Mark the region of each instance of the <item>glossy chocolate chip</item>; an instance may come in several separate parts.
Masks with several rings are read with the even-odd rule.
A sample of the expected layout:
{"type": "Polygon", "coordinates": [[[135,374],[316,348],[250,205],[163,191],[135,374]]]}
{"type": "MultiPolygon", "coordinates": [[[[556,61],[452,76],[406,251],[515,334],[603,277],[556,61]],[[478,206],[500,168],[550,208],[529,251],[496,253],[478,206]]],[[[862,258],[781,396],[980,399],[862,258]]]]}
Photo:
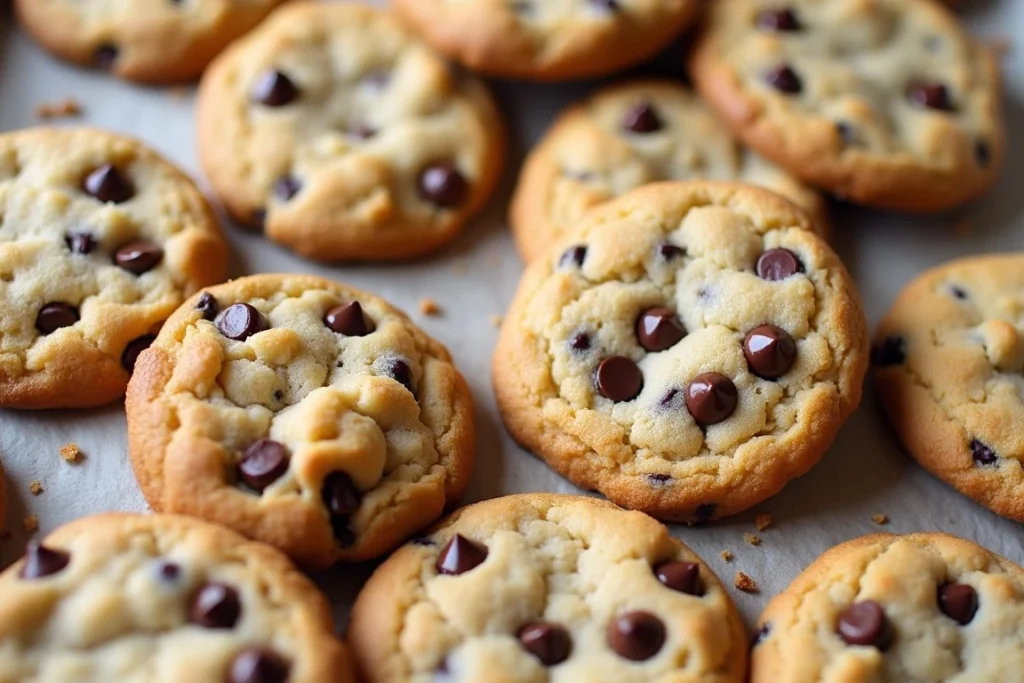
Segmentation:
{"type": "Polygon", "coordinates": [[[114,261],[117,265],[134,274],[140,275],[156,267],[163,260],[164,252],[161,247],[147,240],[136,240],[120,248],[115,252],[114,261]]]}
{"type": "Polygon", "coordinates": [[[686,252],[682,247],[665,242],[662,242],[657,247],[657,252],[660,258],[666,261],[670,261],[680,257],[685,256],[686,252]]]}
{"type": "Polygon", "coordinates": [[[227,683],[283,683],[288,680],[290,667],[287,661],[275,653],[257,647],[253,647],[243,651],[234,657],[230,666],[227,683]]]}
{"type": "Polygon", "coordinates": [[[979,607],[978,596],[974,588],[966,584],[948,583],[938,588],[938,605],[943,614],[964,626],[972,621],[979,607]]]}
{"type": "Polygon", "coordinates": [[[132,198],[135,193],[134,185],[121,172],[117,167],[111,164],[105,164],[90,172],[84,179],[82,183],[83,191],[99,201],[106,203],[122,203],[132,198]]]}
{"type": "Polygon", "coordinates": [[[757,27],[763,30],[783,32],[791,32],[801,30],[801,25],[793,9],[787,7],[776,9],[767,9],[760,12],[756,18],[756,23],[757,27]]]}
{"type": "Polygon", "coordinates": [[[471,540],[457,533],[443,548],[436,562],[436,568],[439,573],[449,575],[460,575],[473,569],[485,561],[489,551],[484,545],[471,540]]]}
{"type": "Polygon", "coordinates": [[[392,359],[386,363],[385,370],[386,375],[397,381],[408,389],[411,393],[415,394],[412,371],[408,363],[400,359],[392,359]]]}
{"type": "Polygon", "coordinates": [[[684,561],[669,561],[656,567],[654,571],[656,576],[661,583],[670,589],[690,595],[697,596],[704,595],[700,579],[700,569],[698,564],[684,561]]]}
{"type": "Polygon", "coordinates": [[[762,253],[756,264],[756,272],[761,279],[772,281],[780,281],[803,271],[803,266],[796,254],[786,248],[773,248],[762,253]]]}
{"type": "Polygon", "coordinates": [[[289,104],[298,98],[300,93],[298,88],[288,76],[277,70],[271,70],[263,73],[258,79],[252,91],[252,100],[269,107],[281,107],[289,104]]]}
{"type": "Polygon", "coordinates": [[[589,350],[591,346],[591,339],[589,335],[585,333],[578,333],[569,339],[569,344],[570,348],[575,351],[582,351],[589,350]]]}
{"type": "Polygon", "coordinates": [[[544,621],[537,621],[523,627],[518,634],[518,638],[522,646],[546,666],[554,666],[568,659],[572,650],[572,642],[571,637],[567,630],[560,625],[544,621]]]}
{"type": "Polygon", "coordinates": [[[48,335],[59,329],[74,325],[79,319],[79,313],[76,307],[63,302],[51,302],[44,305],[37,314],[35,325],[37,331],[44,335],[48,335]]]}
{"type": "Polygon", "coordinates": [[[249,304],[240,303],[229,306],[216,318],[216,325],[221,333],[226,337],[238,341],[243,341],[252,335],[269,329],[269,323],[263,315],[256,308],[249,304]]]}
{"type": "Polygon", "coordinates": [[[903,364],[905,360],[905,340],[901,337],[892,336],[886,338],[879,344],[872,348],[871,355],[871,363],[880,367],[889,367],[903,364]]]}
{"type": "Polygon", "coordinates": [[[97,245],[97,241],[95,237],[92,233],[85,231],[75,231],[68,233],[65,237],[65,243],[70,251],[75,254],[81,254],[83,255],[91,253],[97,245]]]}
{"type": "Polygon", "coordinates": [[[364,336],[374,331],[375,326],[371,319],[366,315],[359,301],[352,301],[332,308],[326,313],[323,319],[325,325],[334,332],[347,336],[364,336]]]}
{"type": "Polygon", "coordinates": [[[612,356],[601,361],[594,374],[594,381],[599,393],[606,398],[618,402],[633,400],[641,391],[643,387],[643,375],[639,367],[629,358],[622,356],[612,356]]]}
{"type": "Polygon", "coordinates": [[[638,317],[635,327],[636,336],[640,345],[645,349],[652,352],[658,352],[663,351],[675,345],[685,336],[686,331],[673,310],[663,307],[655,307],[645,311],[638,317]]]}
{"type": "Polygon", "coordinates": [[[237,622],[241,614],[242,606],[238,593],[234,588],[222,583],[212,582],[204,585],[194,597],[190,610],[190,622],[210,629],[228,629],[233,627],[237,622]]]}
{"type": "Polygon", "coordinates": [[[330,473],[325,479],[321,495],[323,503],[332,517],[349,517],[358,510],[363,496],[348,473],[340,471],[330,473]]]}
{"type": "Polygon", "coordinates": [[[119,50],[116,46],[109,44],[104,44],[97,47],[93,53],[93,61],[96,66],[105,70],[110,70],[116,62],[119,55],[119,50]]]}
{"type": "Polygon", "coordinates": [[[633,611],[618,615],[609,623],[606,634],[608,645],[623,658],[633,661],[641,661],[649,659],[658,653],[666,640],[666,630],[662,621],[651,613],[643,611],[633,611]]]}
{"type": "Polygon", "coordinates": [[[206,320],[213,321],[216,317],[220,309],[219,304],[215,298],[208,292],[203,292],[197,301],[195,309],[201,312],[202,317],[206,320]]]}
{"type": "Polygon", "coordinates": [[[970,448],[973,460],[979,465],[992,465],[996,463],[998,459],[997,453],[991,448],[980,440],[975,439],[970,442],[970,448]]]}
{"type": "Polygon", "coordinates": [[[122,367],[130,373],[133,372],[135,366],[141,353],[150,347],[156,338],[155,335],[148,334],[138,337],[127,344],[122,354],[121,359],[122,367]]]}
{"type": "Polygon", "coordinates": [[[284,445],[276,441],[268,439],[262,439],[250,445],[245,449],[239,462],[238,471],[240,478],[249,486],[257,491],[261,492],[286,473],[289,467],[290,453],[284,445]]]}
{"type": "Polygon", "coordinates": [[[587,247],[584,245],[572,245],[564,251],[559,259],[558,264],[560,268],[564,268],[581,267],[585,260],[587,253],[587,247]]]}
{"type": "Polygon", "coordinates": [[[787,65],[780,65],[765,74],[765,80],[769,85],[786,94],[799,94],[802,90],[802,83],[800,78],[793,69],[787,65]]]}
{"type": "Polygon", "coordinates": [[[975,158],[978,165],[982,167],[985,167],[989,165],[991,161],[991,147],[986,141],[980,140],[975,143],[975,158]]]}
{"type": "Polygon", "coordinates": [[[664,127],[663,123],[652,103],[645,101],[637,104],[625,114],[622,124],[624,129],[634,133],[645,134],[659,131],[664,127]]]}
{"type": "Polygon", "coordinates": [[[921,107],[942,111],[954,111],[954,106],[948,89],[945,85],[938,83],[917,82],[908,86],[906,93],[909,100],[914,104],[921,107]]]}
{"type": "Polygon", "coordinates": [[[687,409],[696,421],[702,425],[712,425],[722,422],[731,416],[735,410],[738,403],[738,392],[732,380],[721,374],[712,372],[700,375],[693,380],[687,388],[685,397],[687,409]]]}
{"type": "Polygon", "coordinates": [[[444,208],[453,208],[462,204],[469,190],[469,185],[465,178],[451,162],[439,162],[430,165],[421,170],[418,180],[418,190],[421,197],[439,207],[444,208]]]}
{"type": "Polygon", "coordinates": [[[290,175],[286,175],[277,179],[273,185],[272,190],[274,195],[281,201],[286,202],[290,200],[300,192],[302,185],[298,179],[290,175]]]}
{"type": "Polygon", "coordinates": [[[27,546],[24,562],[18,574],[20,578],[28,580],[37,579],[52,575],[64,569],[70,562],[70,554],[64,551],[47,547],[36,541],[30,541],[27,546]]]}
{"type": "Polygon", "coordinates": [[[876,647],[880,650],[886,650],[892,641],[892,629],[883,609],[876,601],[865,601],[852,604],[841,614],[838,622],[837,631],[840,637],[847,643],[851,645],[876,647]]]}
{"type": "Polygon", "coordinates": [[[797,349],[795,341],[785,330],[770,324],[765,324],[752,329],[746,336],[743,344],[744,354],[751,370],[755,375],[767,379],[776,379],[786,374],[792,367],[796,358],[797,349]]]}

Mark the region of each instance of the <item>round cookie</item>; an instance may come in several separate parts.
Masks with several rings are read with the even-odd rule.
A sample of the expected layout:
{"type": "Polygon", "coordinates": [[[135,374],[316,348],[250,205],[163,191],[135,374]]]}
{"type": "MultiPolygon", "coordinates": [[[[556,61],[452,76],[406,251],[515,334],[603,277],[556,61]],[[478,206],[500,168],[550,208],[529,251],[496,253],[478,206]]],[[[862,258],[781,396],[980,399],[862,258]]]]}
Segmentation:
{"type": "Polygon", "coordinates": [[[683,31],[697,12],[699,3],[691,0],[393,0],[397,14],[440,51],[476,71],[498,77],[545,81],[571,80],[604,75],[643,60],[657,53],[683,31]]]}
{"type": "Polygon", "coordinates": [[[257,25],[281,0],[132,0],[127,4],[121,0],[15,0],[15,8],[20,22],[43,46],[60,57],[79,64],[98,66],[126,79],[154,83],[181,81],[197,78],[208,64],[225,46],[257,25]]]}
{"type": "Polygon", "coordinates": [[[335,636],[330,607],[316,587],[279,553],[221,527],[190,518],[166,515],[107,514],[80,519],[55,531],[41,543],[31,542],[25,557],[0,575],[0,681],[107,683],[114,681],[145,681],[156,683],[348,683],[354,679],[347,650],[335,636]]]}
{"type": "Polygon", "coordinates": [[[459,510],[431,531],[400,549],[375,571],[353,606],[348,634],[358,666],[367,683],[491,682],[504,683],[595,681],[741,683],[747,667],[747,644],[742,623],[725,589],[699,557],[670,535],[665,527],[643,514],[625,511],[593,498],[547,494],[522,494],[489,500],[459,510]]]}
{"type": "Polygon", "coordinates": [[[1024,667],[1024,646],[1020,631],[1024,618],[1024,569],[971,542],[940,533],[919,533],[901,536],[882,534],[863,537],[835,546],[810,565],[784,592],[774,598],[762,614],[752,654],[752,683],[858,683],[864,681],[979,683],[1018,680],[1024,667]]]}
{"type": "Polygon", "coordinates": [[[910,211],[936,211],[959,205],[982,194],[996,181],[1005,151],[998,66],[990,51],[966,35],[950,11],[931,0],[724,0],[710,4],[707,29],[691,57],[691,72],[698,89],[725,122],[748,145],[803,179],[854,202],[885,208],[910,211]]]}
{"type": "Polygon", "coordinates": [[[181,302],[200,287],[222,281],[227,270],[227,247],[214,216],[193,181],[138,141],[98,130],[38,128],[0,135],[0,360],[0,406],[27,408],[87,407],[105,404],[122,397],[137,355],[181,302]]]}
{"type": "Polygon", "coordinates": [[[574,227],[587,209],[650,182],[696,178],[742,181],[763,186],[793,201],[810,213],[820,234],[827,226],[827,210],[823,197],[769,162],[737,144],[697,97],[682,85],[667,81],[639,81],[609,87],[563,113],[526,159],[511,207],[511,224],[518,249],[526,261],[530,261],[574,227]]]}
{"type": "Polygon", "coordinates": [[[347,286],[308,276],[256,275],[208,289],[185,303],[170,319],[150,349],[141,355],[126,401],[131,459],[143,493],[155,510],[189,514],[225,524],[250,537],[275,545],[308,567],[323,567],[340,560],[361,560],[383,555],[416,531],[440,517],[445,505],[465,492],[473,467],[474,434],[471,395],[445,349],[384,300],[347,286]]]}
{"type": "Polygon", "coordinates": [[[806,472],[825,453],[843,422],[858,404],[869,355],[866,326],[855,286],[837,256],[812,230],[809,218],[792,204],[763,189],[722,183],[693,182],[650,184],[592,210],[578,229],[529,265],[504,321],[493,360],[493,382],[501,415],[513,438],[579,486],[601,492],[615,503],[669,520],[700,521],[738,512],[777,493],[787,481],[806,472]]]}
{"type": "Polygon", "coordinates": [[[923,273],[904,288],[878,327],[872,357],[879,401],[903,444],[923,467],[967,496],[1004,516],[1024,523],[1024,413],[1020,378],[1024,368],[1024,334],[1019,313],[1024,307],[1024,253],[970,257],[950,262],[923,273]]]}
{"type": "Polygon", "coordinates": [[[227,49],[204,75],[198,97],[199,157],[213,187],[237,221],[263,228],[269,237],[304,256],[320,260],[397,259],[419,256],[448,242],[487,200],[497,183],[504,157],[504,133],[498,113],[482,82],[455,70],[384,11],[352,3],[299,3],[280,8],[259,28],[227,49]]]}

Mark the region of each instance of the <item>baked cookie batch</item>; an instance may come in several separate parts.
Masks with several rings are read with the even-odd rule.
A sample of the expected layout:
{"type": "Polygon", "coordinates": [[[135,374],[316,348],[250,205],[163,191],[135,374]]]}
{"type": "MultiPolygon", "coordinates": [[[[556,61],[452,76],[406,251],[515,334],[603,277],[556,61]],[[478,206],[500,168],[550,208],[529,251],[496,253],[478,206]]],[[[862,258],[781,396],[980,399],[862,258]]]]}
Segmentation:
{"type": "Polygon", "coordinates": [[[997,180],[1005,149],[998,64],[945,7],[927,0],[396,0],[389,11],[360,4],[262,0],[138,0],[15,0],[16,18],[39,43],[60,57],[149,84],[200,78],[196,124],[200,162],[215,197],[233,220],[303,257],[329,262],[392,261],[425,256],[450,242],[491,198],[504,168],[506,137],[499,109],[479,75],[551,82],[608,75],[642,61],[691,28],[687,66],[693,82],[623,79],[564,111],[525,160],[508,210],[512,232],[527,267],[499,333],[492,369],[497,406],[512,437],[568,480],[609,500],[538,492],[505,496],[449,512],[468,488],[475,461],[473,398],[450,353],[386,300],[340,283],[303,275],[255,274],[227,281],[228,245],[214,212],[193,181],[139,141],[96,129],[31,129],[0,134],[0,408],[88,408],[125,398],[130,462],[153,515],[104,514],[77,520],[28,545],[24,557],[0,574],[0,682],[306,683],[569,682],[743,683],[978,682],[1024,680],[1024,569],[966,540],[937,533],[863,536],[828,550],[765,608],[752,643],[720,579],[661,522],[703,523],[751,508],[815,466],[858,405],[869,365],[894,432],[922,467],[996,513],[1024,523],[1024,255],[972,257],[937,267],[908,284],[871,339],[857,287],[830,245],[826,194],[871,207],[918,212],[946,210],[982,195],[997,180]],[[298,570],[383,559],[354,602],[345,640],[339,639],[326,597],[298,570]]]}

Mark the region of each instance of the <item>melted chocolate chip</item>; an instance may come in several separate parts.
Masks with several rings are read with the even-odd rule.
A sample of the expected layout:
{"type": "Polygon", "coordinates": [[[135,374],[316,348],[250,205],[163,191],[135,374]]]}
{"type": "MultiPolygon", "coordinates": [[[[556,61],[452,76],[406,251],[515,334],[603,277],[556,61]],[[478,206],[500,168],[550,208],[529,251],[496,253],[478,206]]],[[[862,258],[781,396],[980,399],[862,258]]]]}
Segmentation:
{"type": "Polygon", "coordinates": [[[696,563],[681,561],[670,561],[657,566],[654,571],[656,576],[661,583],[670,589],[690,595],[697,596],[704,595],[700,579],[700,567],[696,563]]]}
{"type": "Polygon", "coordinates": [[[621,657],[634,661],[644,661],[656,655],[666,640],[666,630],[662,621],[651,613],[643,611],[633,611],[618,615],[609,623],[606,634],[608,645],[621,657]]]}
{"type": "Polygon", "coordinates": [[[203,292],[197,301],[195,309],[201,312],[203,318],[209,321],[213,321],[219,312],[219,305],[217,301],[212,295],[207,292],[203,292]]]}
{"type": "Polygon", "coordinates": [[[670,261],[680,257],[685,256],[686,252],[682,247],[665,242],[658,244],[657,251],[658,255],[665,261],[670,261]]]}
{"type": "Polygon", "coordinates": [[[981,465],[985,466],[994,464],[998,461],[998,456],[996,452],[984,443],[976,439],[971,441],[970,448],[973,459],[977,465],[981,465]]]}
{"type": "Polygon", "coordinates": [[[388,361],[385,367],[385,374],[398,382],[407,388],[411,393],[415,394],[412,371],[408,363],[400,359],[393,359],[388,361]]]}
{"type": "Polygon", "coordinates": [[[275,653],[255,646],[242,651],[231,661],[227,683],[284,683],[288,680],[290,666],[287,661],[275,653]]]}
{"type": "Polygon", "coordinates": [[[759,258],[756,265],[756,272],[761,279],[772,281],[780,281],[792,276],[799,272],[803,272],[803,265],[797,256],[790,250],[783,248],[773,248],[764,252],[759,258]]]}
{"type": "Polygon", "coordinates": [[[486,560],[488,553],[487,547],[457,533],[443,548],[436,562],[436,568],[439,573],[449,575],[459,575],[469,571],[481,564],[486,560]]]}
{"type": "Polygon", "coordinates": [[[451,162],[438,162],[427,166],[421,170],[418,180],[418,190],[421,197],[439,207],[444,208],[453,208],[462,204],[469,190],[469,185],[465,178],[451,162]]]}
{"type": "Polygon", "coordinates": [[[645,134],[655,132],[660,130],[664,127],[661,119],[655,109],[652,103],[645,101],[639,103],[626,113],[623,119],[622,125],[624,129],[634,133],[645,134]]]}
{"type": "Polygon", "coordinates": [[[268,439],[262,439],[250,445],[246,448],[239,462],[238,469],[239,475],[246,484],[257,491],[261,492],[286,473],[289,467],[290,454],[287,448],[279,442],[268,439]]]}
{"type": "Polygon", "coordinates": [[[162,261],[164,254],[163,248],[147,240],[136,240],[120,248],[115,252],[114,261],[117,265],[134,274],[140,275],[153,269],[162,261]]]}
{"type": "Polygon", "coordinates": [[[275,196],[282,201],[286,202],[290,200],[301,191],[302,186],[299,180],[293,176],[289,175],[285,175],[277,179],[273,185],[272,190],[275,196]]]}
{"type": "Polygon", "coordinates": [[[572,642],[571,637],[567,630],[560,625],[544,621],[537,621],[523,627],[518,633],[518,638],[523,647],[546,666],[554,666],[568,659],[572,650],[572,642]]]}
{"type": "Polygon", "coordinates": [[[361,305],[357,300],[333,307],[326,313],[323,319],[325,325],[334,332],[347,336],[364,336],[374,331],[375,327],[374,323],[365,313],[361,305]]]}
{"type": "Polygon", "coordinates": [[[77,308],[64,302],[52,302],[44,305],[38,313],[35,322],[36,329],[43,335],[48,335],[59,329],[74,325],[79,319],[79,313],[77,308]]]}
{"type": "Polygon", "coordinates": [[[591,345],[591,339],[589,335],[581,332],[576,334],[570,338],[569,343],[570,348],[576,351],[582,351],[589,350],[591,345]]]}
{"type": "Polygon", "coordinates": [[[112,69],[119,55],[119,50],[116,46],[109,44],[104,44],[97,47],[93,53],[93,62],[99,68],[106,70],[112,69]]]}
{"type": "Polygon", "coordinates": [[[226,337],[238,341],[243,341],[252,335],[269,329],[269,322],[256,308],[249,304],[238,303],[230,306],[221,313],[216,320],[216,325],[221,333],[226,337]]]}
{"type": "Polygon", "coordinates": [[[955,109],[948,89],[944,84],[936,83],[919,82],[910,84],[906,91],[906,95],[911,102],[920,107],[949,112],[955,109]]]}
{"type": "Polygon", "coordinates": [[[765,81],[771,86],[783,93],[788,94],[799,94],[802,90],[802,83],[800,77],[787,65],[781,65],[765,74],[765,81]]]}
{"type": "Polygon", "coordinates": [[[241,614],[242,605],[237,590],[223,583],[212,582],[204,585],[194,597],[190,610],[190,622],[211,629],[228,629],[233,627],[237,622],[241,614]]]}
{"type": "Polygon", "coordinates": [[[18,574],[21,579],[31,580],[46,577],[61,571],[69,564],[71,557],[69,553],[61,550],[49,548],[36,541],[30,541],[26,548],[25,560],[18,574]]]}
{"type": "Polygon", "coordinates": [[[797,349],[795,341],[786,331],[773,325],[765,324],[752,329],[746,336],[743,344],[744,354],[751,370],[755,375],[767,379],[776,379],[786,374],[792,367],[796,358],[797,349]]]}
{"type": "Polygon", "coordinates": [[[95,169],[86,176],[82,183],[82,190],[99,201],[106,203],[122,203],[132,198],[135,193],[134,185],[112,164],[106,164],[95,169]]]}
{"type": "Polygon", "coordinates": [[[85,231],[75,231],[68,233],[65,237],[65,243],[70,251],[75,254],[81,254],[83,255],[91,253],[97,245],[97,241],[95,237],[92,233],[85,231]]]}
{"type": "Polygon", "coordinates": [[[787,7],[773,10],[769,9],[761,11],[756,18],[756,24],[759,29],[771,31],[788,32],[799,31],[802,27],[793,9],[787,7]]]}
{"type": "Polygon", "coordinates": [[[973,619],[979,607],[978,596],[974,588],[966,584],[948,583],[938,588],[937,600],[941,612],[963,626],[969,624],[973,619]]]}
{"type": "Polygon", "coordinates": [[[892,629],[883,609],[877,602],[871,601],[856,602],[846,609],[840,616],[837,629],[839,635],[847,644],[861,646],[871,646],[883,651],[889,647],[893,638],[892,629]]]}
{"type": "Polygon", "coordinates": [[[288,76],[277,70],[270,70],[262,74],[258,79],[252,91],[252,100],[269,107],[281,107],[289,104],[298,98],[300,93],[298,88],[288,76]]]}
{"type": "Polygon", "coordinates": [[[732,415],[738,405],[738,392],[732,380],[721,374],[712,372],[700,375],[693,380],[687,388],[685,398],[687,408],[695,420],[702,425],[713,425],[723,421],[732,415]]]}
{"type": "Polygon", "coordinates": [[[559,259],[558,266],[562,268],[582,267],[587,254],[587,247],[584,245],[575,245],[568,248],[564,251],[559,259]]]}
{"type": "Polygon", "coordinates": [[[879,344],[874,347],[871,352],[871,363],[880,367],[889,367],[903,364],[905,360],[905,340],[901,337],[892,336],[886,338],[879,344]]]}
{"type": "Polygon", "coordinates": [[[641,391],[643,387],[643,375],[639,367],[629,358],[622,356],[612,356],[601,361],[594,374],[594,382],[596,387],[601,395],[616,402],[628,401],[634,399],[641,391]]]}
{"type": "Polygon", "coordinates": [[[321,497],[325,506],[332,517],[347,518],[356,512],[362,502],[362,495],[352,479],[347,473],[340,471],[329,473],[324,481],[321,497]]]}
{"type": "Polygon", "coordinates": [[[635,327],[636,336],[640,345],[646,350],[653,352],[663,351],[675,345],[685,336],[686,331],[673,310],[663,307],[656,307],[647,310],[638,317],[635,327]]]}
{"type": "Polygon", "coordinates": [[[133,372],[135,366],[141,353],[150,347],[155,340],[157,336],[149,334],[138,337],[127,344],[122,354],[121,359],[122,367],[130,373],[133,372]]]}

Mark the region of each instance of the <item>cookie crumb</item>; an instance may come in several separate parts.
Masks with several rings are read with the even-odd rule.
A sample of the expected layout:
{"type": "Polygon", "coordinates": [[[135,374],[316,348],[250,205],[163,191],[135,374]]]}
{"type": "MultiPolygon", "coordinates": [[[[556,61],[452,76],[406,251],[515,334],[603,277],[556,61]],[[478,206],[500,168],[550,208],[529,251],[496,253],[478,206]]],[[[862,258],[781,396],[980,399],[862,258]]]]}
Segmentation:
{"type": "Polygon", "coordinates": [[[30,483],[29,489],[32,494],[36,496],[41,495],[44,491],[44,487],[40,481],[37,480],[30,483]]]}
{"type": "Polygon", "coordinates": [[[758,531],[763,532],[772,524],[773,519],[771,513],[760,513],[756,515],[755,524],[758,531]]]}
{"type": "Polygon", "coordinates": [[[23,518],[23,528],[27,531],[31,533],[38,531],[39,527],[39,521],[38,516],[34,514],[30,514],[23,518]]]}
{"type": "Polygon", "coordinates": [[[723,561],[727,562],[731,562],[734,556],[729,550],[722,550],[720,554],[723,561]]]}
{"type": "Polygon", "coordinates": [[[503,320],[503,316],[496,314],[491,314],[488,319],[491,326],[496,328],[500,328],[502,324],[503,320]]]}
{"type": "Polygon", "coordinates": [[[871,518],[874,523],[878,525],[885,525],[889,523],[889,518],[886,514],[882,513],[874,514],[871,518]]]}
{"type": "Polygon", "coordinates": [[[748,533],[744,533],[744,539],[746,543],[752,546],[757,546],[761,545],[761,539],[756,535],[748,533]]]}
{"type": "Polygon", "coordinates": [[[759,589],[755,581],[747,575],[741,572],[737,572],[734,581],[734,586],[739,590],[748,593],[758,593],[759,589]]]}
{"type": "Polygon", "coordinates": [[[77,463],[81,461],[83,457],[83,455],[79,447],[76,443],[72,442],[61,447],[59,452],[63,460],[70,463],[77,463]]]}
{"type": "Polygon", "coordinates": [[[428,297],[420,298],[419,305],[419,309],[422,314],[430,316],[441,316],[442,310],[438,303],[433,299],[428,297]]]}
{"type": "Polygon", "coordinates": [[[60,118],[73,118],[81,116],[83,112],[81,104],[75,98],[67,97],[57,102],[40,104],[35,111],[35,116],[39,119],[44,120],[48,120],[60,118]]]}

